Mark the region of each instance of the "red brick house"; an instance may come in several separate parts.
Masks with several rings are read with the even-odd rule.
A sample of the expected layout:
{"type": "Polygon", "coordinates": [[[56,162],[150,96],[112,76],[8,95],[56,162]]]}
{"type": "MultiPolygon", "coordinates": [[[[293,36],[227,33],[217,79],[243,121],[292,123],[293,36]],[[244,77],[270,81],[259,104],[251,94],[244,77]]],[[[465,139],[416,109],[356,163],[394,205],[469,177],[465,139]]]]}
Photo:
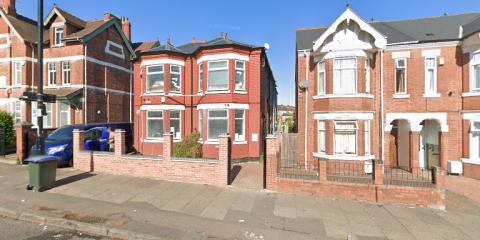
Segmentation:
{"type": "MultiPolygon", "coordinates": [[[[57,95],[57,103],[46,103],[48,116],[44,118],[45,127],[53,128],[68,124],[96,122],[109,122],[130,121],[131,115],[132,70],[131,61],[134,55],[130,40],[130,23],[126,17],[118,18],[111,14],[106,13],[103,19],[87,21],[81,19],[63,10],[55,5],[44,21],[45,30],[44,37],[44,93],[57,95]]],[[[0,16],[0,110],[7,110],[13,114],[16,122],[30,122],[36,125],[36,118],[32,118],[32,107],[36,108],[34,104],[18,100],[25,91],[35,91],[37,84],[36,56],[37,52],[37,34],[36,21],[23,16],[17,13],[15,7],[15,0],[1,0],[0,16]]]]}
{"type": "Polygon", "coordinates": [[[169,43],[139,52],[134,64],[134,106],[135,146],[138,151],[148,155],[158,155],[162,153],[163,132],[173,131],[175,142],[179,142],[192,132],[197,130],[202,136],[203,156],[209,158],[218,156],[218,136],[227,132],[232,138],[232,158],[258,158],[261,154],[265,136],[274,130],[277,94],[275,81],[268,60],[265,48],[243,43],[230,39],[225,35],[210,41],[195,41],[176,47],[169,43]]]}
{"type": "Polygon", "coordinates": [[[480,13],[472,13],[397,21],[365,21],[348,8],[331,26],[300,29],[296,34],[296,113],[300,161],[307,166],[318,158],[349,161],[364,161],[372,159],[382,159],[386,167],[395,167],[410,170],[438,166],[446,170],[449,161],[463,162],[464,175],[480,178],[480,13]]]}

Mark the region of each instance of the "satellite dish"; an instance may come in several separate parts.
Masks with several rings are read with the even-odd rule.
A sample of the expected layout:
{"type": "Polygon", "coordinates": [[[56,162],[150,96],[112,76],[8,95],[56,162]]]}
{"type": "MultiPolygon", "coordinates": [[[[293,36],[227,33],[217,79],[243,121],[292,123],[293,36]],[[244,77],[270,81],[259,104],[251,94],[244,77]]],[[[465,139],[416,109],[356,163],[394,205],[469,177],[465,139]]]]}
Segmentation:
{"type": "Polygon", "coordinates": [[[264,46],[264,48],[268,50],[270,47],[269,43],[265,43],[264,46]]]}
{"type": "Polygon", "coordinates": [[[308,80],[304,80],[299,83],[299,87],[302,89],[307,89],[309,84],[309,81],[308,80]]]}

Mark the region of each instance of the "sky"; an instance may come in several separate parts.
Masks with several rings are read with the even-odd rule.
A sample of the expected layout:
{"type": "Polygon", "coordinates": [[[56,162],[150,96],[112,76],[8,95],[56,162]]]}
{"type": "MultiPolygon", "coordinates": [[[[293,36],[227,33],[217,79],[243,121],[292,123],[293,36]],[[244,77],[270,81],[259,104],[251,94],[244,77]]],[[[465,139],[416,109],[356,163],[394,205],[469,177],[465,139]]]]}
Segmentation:
{"type": "MultiPolygon", "coordinates": [[[[480,12],[480,0],[395,0],[391,1],[343,0],[315,0],[309,1],[297,0],[293,1],[271,0],[248,0],[234,1],[206,0],[202,1],[194,0],[189,1],[138,0],[44,0],[45,17],[51,9],[54,3],[65,10],[85,20],[102,19],[105,12],[110,12],[118,17],[126,16],[130,19],[132,26],[132,38],[134,42],[158,39],[163,45],[169,37],[174,45],[179,45],[190,42],[193,37],[197,39],[208,40],[218,37],[222,32],[226,32],[230,38],[241,41],[262,46],[266,43],[270,44],[267,54],[277,83],[279,104],[295,105],[295,31],[299,28],[330,25],[345,9],[347,2],[361,18],[368,20],[396,20],[427,17],[470,12],[480,12]]],[[[17,12],[28,17],[37,19],[37,0],[17,0],[17,12]]]]}

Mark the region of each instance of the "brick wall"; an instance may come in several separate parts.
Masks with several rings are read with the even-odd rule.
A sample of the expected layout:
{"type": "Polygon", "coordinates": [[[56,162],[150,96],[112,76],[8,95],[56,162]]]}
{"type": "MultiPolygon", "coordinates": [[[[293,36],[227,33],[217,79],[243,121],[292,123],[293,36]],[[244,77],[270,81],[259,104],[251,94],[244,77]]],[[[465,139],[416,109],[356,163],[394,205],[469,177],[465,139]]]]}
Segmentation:
{"type": "Polygon", "coordinates": [[[480,165],[476,164],[466,163],[464,161],[463,166],[463,172],[464,176],[480,180],[480,165]]]}
{"type": "Polygon", "coordinates": [[[162,180],[186,182],[200,184],[206,184],[220,186],[224,186],[228,184],[228,178],[230,155],[230,138],[227,136],[220,136],[219,145],[219,153],[217,159],[204,159],[172,158],[172,133],[164,133],[163,156],[140,156],[124,155],[125,149],[125,132],[120,130],[115,132],[115,152],[91,152],[83,150],[83,131],[78,130],[74,130],[74,168],[84,171],[89,171],[138,177],[152,178],[162,180]]]}

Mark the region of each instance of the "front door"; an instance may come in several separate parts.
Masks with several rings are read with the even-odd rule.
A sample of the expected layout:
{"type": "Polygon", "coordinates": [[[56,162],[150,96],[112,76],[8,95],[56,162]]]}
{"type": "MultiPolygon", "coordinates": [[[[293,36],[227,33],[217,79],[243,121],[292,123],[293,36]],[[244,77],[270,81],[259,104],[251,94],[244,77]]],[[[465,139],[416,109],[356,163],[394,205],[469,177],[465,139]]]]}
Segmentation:
{"type": "Polygon", "coordinates": [[[421,144],[420,149],[420,168],[430,168],[435,166],[438,167],[440,166],[439,160],[440,160],[439,138],[440,126],[436,121],[430,120],[425,120],[422,130],[420,134],[421,139],[420,144],[421,144]]]}

